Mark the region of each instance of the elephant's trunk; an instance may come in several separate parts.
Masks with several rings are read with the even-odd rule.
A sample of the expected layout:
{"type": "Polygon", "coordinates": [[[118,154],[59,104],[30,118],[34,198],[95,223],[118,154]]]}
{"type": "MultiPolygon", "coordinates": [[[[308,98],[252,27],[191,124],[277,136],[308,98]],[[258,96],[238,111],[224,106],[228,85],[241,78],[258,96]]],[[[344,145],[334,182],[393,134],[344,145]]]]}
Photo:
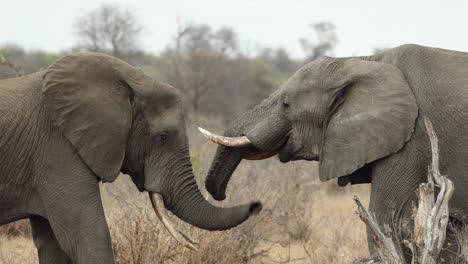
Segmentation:
{"type": "Polygon", "coordinates": [[[254,202],[250,204],[227,208],[223,208],[212,205],[203,197],[198,187],[192,173],[191,176],[185,177],[184,181],[179,184],[173,198],[169,201],[165,201],[165,206],[181,219],[190,224],[197,227],[208,230],[224,230],[229,229],[238,225],[245,221],[251,214],[256,214],[261,210],[262,206],[260,202],[254,202]]]}
{"type": "Polygon", "coordinates": [[[205,182],[205,186],[207,190],[213,197],[215,199],[219,201],[226,199],[226,191],[227,185],[233,173],[243,158],[242,154],[242,150],[219,145],[217,149],[216,154],[213,159],[207,176],[205,182]]]}

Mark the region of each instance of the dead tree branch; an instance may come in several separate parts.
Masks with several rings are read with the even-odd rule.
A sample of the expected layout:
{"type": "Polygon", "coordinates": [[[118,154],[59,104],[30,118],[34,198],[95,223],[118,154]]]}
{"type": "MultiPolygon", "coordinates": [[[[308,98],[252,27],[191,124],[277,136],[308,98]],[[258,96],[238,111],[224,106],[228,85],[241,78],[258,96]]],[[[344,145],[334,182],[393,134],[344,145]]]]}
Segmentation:
{"type": "MultiPolygon", "coordinates": [[[[390,227],[385,224],[384,227],[384,231],[382,232],[373,214],[369,214],[362,205],[360,201],[357,196],[353,198],[357,205],[357,213],[361,219],[370,229],[378,254],[380,258],[380,262],[369,262],[372,263],[404,263],[404,258],[399,249],[399,247],[394,244],[390,227]]],[[[363,263],[369,263],[368,261],[363,263]]],[[[371,259],[374,261],[376,259],[371,259]]]]}

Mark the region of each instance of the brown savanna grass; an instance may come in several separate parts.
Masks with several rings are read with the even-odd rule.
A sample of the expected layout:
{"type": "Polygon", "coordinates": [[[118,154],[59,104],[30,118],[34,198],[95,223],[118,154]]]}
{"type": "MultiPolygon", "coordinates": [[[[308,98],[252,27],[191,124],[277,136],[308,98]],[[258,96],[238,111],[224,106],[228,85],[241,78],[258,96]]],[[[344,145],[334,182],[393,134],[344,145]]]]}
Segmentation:
{"type": "MultiPolygon", "coordinates": [[[[367,243],[364,225],[354,213],[355,205],[352,199],[354,194],[358,195],[364,203],[368,201],[369,185],[362,185],[340,188],[336,186],[336,181],[323,183],[318,180],[317,163],[301,161],[282,164],[275,158],[262,161],[243,161],[232,178],[227,193],[227,200],[220,203],[209,198],[212,203],[228,206],[259,200],[263,202],[263,209],[260,214],[251,218],[240,226],[224,232],[209,232],[192,227],[172,216],[176,225],[200,243],[198,251],[192,251],[181,246],[173,239],[158,220],[152,210],[146,193],[139,193],[127,176],[120,176],[114,184],[102,184],[101,189],[106,215],[113,241],[114,252],[117,263],[307,263],[351,263],[355,258],[367,256],[367,243]]],[[[37,263],[36,251],[32,241],[27,221],[22,221],[15,224],[0,227],[0,263],[37,263]]],[[[215,150],[215,145],[202,138],[193,127],[189,127],[192,159],[200,187],[204,190],[203,177],[206,173],[215,150]]],[[[218,126],[214,131],[223,131],[218,126]]]]}

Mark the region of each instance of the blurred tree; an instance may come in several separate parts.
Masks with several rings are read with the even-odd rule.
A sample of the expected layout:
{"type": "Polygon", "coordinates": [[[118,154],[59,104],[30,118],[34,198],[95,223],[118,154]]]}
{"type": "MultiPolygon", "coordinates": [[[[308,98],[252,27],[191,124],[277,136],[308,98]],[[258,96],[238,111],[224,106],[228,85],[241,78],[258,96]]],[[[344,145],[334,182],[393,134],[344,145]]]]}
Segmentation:
{"type": "Polygon", "coordinates": [[[33,51],[27,52],[22,48],[16,45],[5,45],[0,47],[0,65],[3,65],[5,67],[0,67],[0,78],[9,78],[20,75],[27,74],[42,70],[46,68],[58,58],[57,54],[40,51],[33,51]]]}
{"type": "Polygon", "coordinates": [[[24,53],[23,49],[15,45],[6,45],[0,48],[0,65],[3,67],[0,67],[0,78],[9,78],[17,76],[20,76],[24,74],[24,67],[18,59],[18,55],[22,56],[24,53]]]}
{"type": "Polygon", "coordinates": [[[4,55],[0,53],[0,65],[4,66],[12,70],[17,75],[15,76],[20,76],[24,75],[24,73],[22,65],[19,65],[10,61],[11,60],[6,59],[4,55]]]}
{"type": "Polygon", "coordinates": [[[139,24],[138,20],[135,14],[128,9],[124,9],[117,5],[104,5],[99,8],[78,18],[75,23],[75,32],[79,40],[78,48],[83,50],[107,53],[120,58],[127,59],[134,54],[139,52],[138,41],[144,27],[139,24]]]}
{"type": "Polygon", "coordinates": [[[291,58],[288,51],[282,47],[274,49],[275,48],[263,48],[260,52],[258,58],[259,58],[269,63],[273,66],[275,70],[282,73],[291,74],[298,70],[301,64],[298,61],[291,58]]]}
{"type": "Polygon", "coordinates": [[[277,88],[280,84],[286,80],[289,74],[282,72],[277,69],[275,69],[275,65],[261,57],[251,60],[250,65],[249,77],[254,83],[257,101],[258,101],[269,96],[273,90],[277,88]]]}
{"type": "Polygon", "coordinates": [[[166,71],[166,78],[168,82],[174,85],[183,91],[187,97],[192,110],[198,112],[200,107],[200,103],[209,91],[222,86],[225,78],[227,66],[230,60],[237,55],[237,35],[231,28],[223,27],[217,30],[213,30],[210,26],[202,24],[182,24],[178,22],[177,32],[172,43],[168,45],[163,55],[172,64],[166,71]]]}
{"type": "Polygon", "coordinates": [[[283,48],[278,48],[275,53],[275,65],[280,72],[285,72],[283,73],[290,72],[292,68],[295,68],[292,60],[290,57],[289,53],[283,48]]]}
{"type": "Polygon", "coordinates": [[[316,40],[312,41],[306,38],[300,38],[299,41],[307,57],[306,60],[310,61],[325,55],[329,55],[335,47],[337,42],[337,38],[335,32],[335,27],[332,23],[324,22],[318,22],[320,23],[313,24],[312,27],[314,29],[316,36],[316,40]]]}

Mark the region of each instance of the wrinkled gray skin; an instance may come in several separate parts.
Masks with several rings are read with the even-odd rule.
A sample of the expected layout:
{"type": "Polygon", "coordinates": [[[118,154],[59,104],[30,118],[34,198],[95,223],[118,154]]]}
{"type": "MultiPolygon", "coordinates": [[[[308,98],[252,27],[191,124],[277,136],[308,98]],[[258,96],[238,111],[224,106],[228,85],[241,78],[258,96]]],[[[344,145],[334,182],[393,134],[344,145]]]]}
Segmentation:
{"type": "Polygon", "coordinates": [[[140,191],[157,192],[163,196],[166,208],[183,220],[195,226],[210,230],[221,230],[233,227],[244,221],[258,204],[226,208],[219,208],[211,205],[202,196],[194,179],[190,160],[180,95],[175,88],[144,75],[142,71],[118,59],[98,53],[82,53],[61,58],[46,70],[22,77],[0,80],[0,225],[20,219],[29,218],[41,263],[114,263],[110,237],[101,202],[98,182],[113,182],[120,172],[128,173],[140,191]]]}
{"type": "Polygon", "coordinates": [[[468,128],[468,54],[459,52],[412,45],[404,45],[388,50],[380,55],[350,58],[323,58],[310,62],[299,70],[283,85],[268,98],[233,122],[225,132],[226,136],[247,136],[255,147],[231,148],[219,146],[210,168],[205,186],[217,201],[225,199],[226,186],[234,170],[245,155],[265,151],[278,151],[280,161],[285,162],[293,160],[319,160],[319,174],[322,181],[337,179],[340,186],[358,183],[371,183],[371,196],[369,210],[375,213],[380,224],[396,222],[402,225],[404,231],[409,209],[410,201],[415,199],[415,191],[420,183],[426,180],[431,155],[430,144],[423,121],[424,115],[430,119],[439,138],[441,172],[450,176],[456,187],[450,206],[452,219],[464,220],[468,214],[468,128]]]}

